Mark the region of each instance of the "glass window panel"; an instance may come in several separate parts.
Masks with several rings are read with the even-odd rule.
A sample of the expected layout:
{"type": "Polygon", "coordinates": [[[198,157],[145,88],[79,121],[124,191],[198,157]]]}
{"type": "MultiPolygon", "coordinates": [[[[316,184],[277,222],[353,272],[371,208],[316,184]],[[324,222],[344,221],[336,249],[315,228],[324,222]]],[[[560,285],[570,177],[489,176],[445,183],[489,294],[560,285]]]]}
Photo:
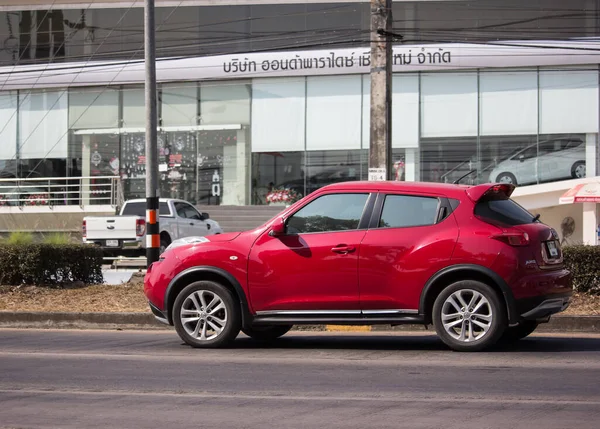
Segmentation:
{"type": "Polygon", "coordinates": [[[327,76],[325,77],[308,77],[307,82],[307,149],[312,150],[347,149],[361,149],[361,122],[362,118],[361,95],[361,76],[327,76]]]}
{"type": "Polygon", "coordinates": [[[250,95],[251,89],[249,84],[236,82],[214,83],[202,83],[200,95],[200,107],[201,125],[250,124],[250,95]]]}
{"type": "Polygon", "coordinates": [[[335,194],[320,197],[298,211],[289,219],[287,225],[289,233],[296,234],[320,232],[330,232],[357,229],[369,194],[335,194]]]}
{"type": "Polygon", "coordinates": [[[421,79],[422,137],[444,137],[477,136],[477,130],[478,114],[477,73],[447,73],[423,74],[421,79]]]}
{"type": "Polygon", "coordinates": [[[537,83],[537,71],[503,71],[501,72],[481,72],[480,77],[481,105],[480,103],[481,119],[480,117],[481,135],[508,135],[537,134],[537,108],[538,104],[537,83]]]}
{"type": "MultiPolygon", "coordinates": [[[[477,137],[464,137],[462,138],[453,138],[421,139],[421,152],[420,156],[421,166],[421,176],[423,181],[434,182],[451,183],[473,170],[477,169],[477,137]]],[[[459,182],[463,184],[471,184],[475,183],[477,178],[476,173],[473,173],[459,182]]]]}
{"type": "Polygon", "coordinates": [[[283,148],[287,151],[293,151],[304,150],[305,138],[305,108],[306,104],[305,91],[305,78],[292,78],[288,79],[257,79],[253,81],[252,94],[252,152],[264,152],[279,151],[283,148]]]}
{"type": "Polygon", "coordinates": [[[194,82],[193,84],[163,85],[161,93],[161,112],[162,126],[191,126],[197,124],[198,95],[197,86],[194,82]]]}
{"type": "Polygon", "coordinates": [[[537,183],[537,176],[535,164],[535,158],[537,155],[537,135],[530,135],[512,136],[486,136],[480,138],[481,173],[479,176],[481,182],[489,182],[494,183],[498,182],[518,184],[526,184],[537,183]]]}
{"type": "Polygon", "coordinates": [[[436,222],[439,201],[437,198],[397,195],[388,195],[385,199],[384,205],[379,225],[380,228],[395,228],[432,225],[436,222]]]}
{"type": "Polygon", "coordinates": [[[0,94],[0,160],[13,160],[16,158],[17,138],[17,92],[8,92],[0,94]]]}
{"type": "Polygon", "coordinates": [[[252,204],[257,204],[262,205],[267,204],[267,195],[275,190],[286,189],[292,190],[300,197],[304,196],[305,190],[305,152],[258,152],[253,154],[252,193],[252,204]]]}
{"type": "MultiPolygon", "coordinates": [[[[393,76],[392,89],[392,148],[418,148],[419,134],[419,75],[403,74],[393,76]]],[[[370,77],[366,74],[363,78],[363,124],[362,147],[368,149],[370,141],[370,77]]]]}
{"type": "Polygon", "coordinates": [[[73,90],[69,91],[69,129],[86,129],[115,128],[119,126],[119,94],[118,90],[102,88],[103,89],[85,90],[73,90]]]}
{"type": "Polygon", "coordinates": [[[335,183],[365,179],[363,165],[367,164],[365,159],[363,162],[363,150],[333,150],[331,151],[313,151],[307,152],[307,166],[308,174],[306,184],[306,193],[308,194],[324,186],[335,183]]]}
{"type": "Polygon", "coordinates": [[[59,91],[55,92],[42,92],[20,93],[19,125],[19,154],[21,159],[66,158],[68,145],[68,97],[66,91],[59,91]]]}
{"type": "Polygon", "coordinates": [[[541,134],[539,140],[539,145],[538,152],[534,159],[535,165],[538,175],[538,182],[543,183],[574,178],[586,178],[586,134],[545,135],[541,134]]]}
{"type": "Polygon", "coordinates": [[[143,88],[127,88],[122,91],[123,103],[123,127],[127,128],[136,127],[145,127],[145,96],[143,88]]]}
{"type": "Polygon", "coordinates": [[[539,75],[540,85],[540,134],[583,133],[587,132],[598,133],[598,69],[588,70],[566,69],[564,70],[541,70],[539,75]]]}

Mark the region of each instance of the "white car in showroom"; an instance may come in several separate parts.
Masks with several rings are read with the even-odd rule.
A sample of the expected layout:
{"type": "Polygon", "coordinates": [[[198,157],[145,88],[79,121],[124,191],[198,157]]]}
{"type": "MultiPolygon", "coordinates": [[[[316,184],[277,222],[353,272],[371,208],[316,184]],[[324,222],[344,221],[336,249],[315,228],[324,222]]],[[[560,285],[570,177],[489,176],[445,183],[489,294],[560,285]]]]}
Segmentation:
{"type": "Polygon", "coordinates": [[[518,185],[525,185],[574,178],[582,178],[586,177],[585,152],[585,146],[581,139],[555,139],[542,142],[538,144],[534,144],[516,152],[507,159],[497,164],[490,174],[489,179],[491,183],[504,183],[518,185]]]}

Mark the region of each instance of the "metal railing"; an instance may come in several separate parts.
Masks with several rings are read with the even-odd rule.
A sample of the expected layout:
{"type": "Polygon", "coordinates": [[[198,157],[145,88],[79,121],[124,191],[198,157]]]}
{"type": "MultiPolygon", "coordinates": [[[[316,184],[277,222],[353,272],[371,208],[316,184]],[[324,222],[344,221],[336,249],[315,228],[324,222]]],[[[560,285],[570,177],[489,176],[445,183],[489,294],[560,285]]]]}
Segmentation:
{"type": "Polygon", "coordinates": [[[123,198],[123,192],[121,188],[121,182],[119,177],[105,176],[97,177],[71,177],[33,178],[22,179],[16,178],[0,179],[0,207],[40,207],[69,206],[108,205],[115,207],[121,205],[123,198]]]}

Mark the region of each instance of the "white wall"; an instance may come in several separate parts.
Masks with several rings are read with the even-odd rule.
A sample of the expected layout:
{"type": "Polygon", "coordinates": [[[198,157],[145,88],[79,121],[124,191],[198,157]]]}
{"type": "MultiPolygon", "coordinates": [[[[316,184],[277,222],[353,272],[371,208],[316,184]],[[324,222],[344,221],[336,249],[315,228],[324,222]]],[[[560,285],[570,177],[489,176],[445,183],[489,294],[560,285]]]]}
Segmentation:
{"type": "Polygon", "coordinates": [[[583,220],[582,204],[570,204],[568,205],[560,205],[534,210],[531,212],[534,214],[541,214],[541,221],[555,229],[559,235],[563,246],[568,245],[581,244],[583,241],[583,230],[582,226],[583,220]],[[572,235],[566,238],[563,236],[563,228],[561,225],[569,216],[573,219],[575,228],[572,235]]]}

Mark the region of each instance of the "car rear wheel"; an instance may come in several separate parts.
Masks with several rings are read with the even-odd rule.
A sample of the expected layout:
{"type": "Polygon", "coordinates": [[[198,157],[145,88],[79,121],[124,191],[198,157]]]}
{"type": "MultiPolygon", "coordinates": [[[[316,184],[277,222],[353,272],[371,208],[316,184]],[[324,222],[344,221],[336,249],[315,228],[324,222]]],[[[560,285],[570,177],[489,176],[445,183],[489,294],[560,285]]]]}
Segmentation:
{"type": "Polygon", "coordinates": [[[228,289],[217,283],[209,281],[201,281],[190,284],[182,290],[175,300],[173,311],[173,319],[176,330],[182,340],[192,347],[201,348],[213,348],[225,346],[233,341],[240,332],[241,324],[241,319],[239,307],[231,293],[228,289]]]}
{"type": "Polygon", "coordinates": [[[496,181],[497,183],[517,185],[517,181],[515,176],[511,173],[505,172],[498,175],[496,181]]]}
{"type": "Polygon", "coordinates": [[[457,282],[444,289],[435,300],[432,317],[435,328],[438,335],[444,343],[454,350],[459,351],[480,351],[496,343],[506,328],[506,314],[498,295],[489,285],[476,281],[467,280],[457,282]]]}
{"type": "Polygon", "coordinates": [[[242,329],[243,333],[252,338],[259,341],[271,341],[276,339],[284,335],[291,329],[293,325],[272,325],[268,326],[254,326],[244,329],[242,329]]]}
{"type": "Polygon", "coordinates": [[[535,331],[539,324],[535,321],[525,321],[514,327],[508,327],[505,331],[501,337],[499,341],[504,344],[510,344],[520,340],[526,337],[535,331]]]}
{"type": "Polygon", "coordinates": [[[573,178],[585,178],[586,176],[586,166],[585,162],[581,161],[577,161],[579,162],[574,163],[571,169],[571,173],[573,178]]]}

